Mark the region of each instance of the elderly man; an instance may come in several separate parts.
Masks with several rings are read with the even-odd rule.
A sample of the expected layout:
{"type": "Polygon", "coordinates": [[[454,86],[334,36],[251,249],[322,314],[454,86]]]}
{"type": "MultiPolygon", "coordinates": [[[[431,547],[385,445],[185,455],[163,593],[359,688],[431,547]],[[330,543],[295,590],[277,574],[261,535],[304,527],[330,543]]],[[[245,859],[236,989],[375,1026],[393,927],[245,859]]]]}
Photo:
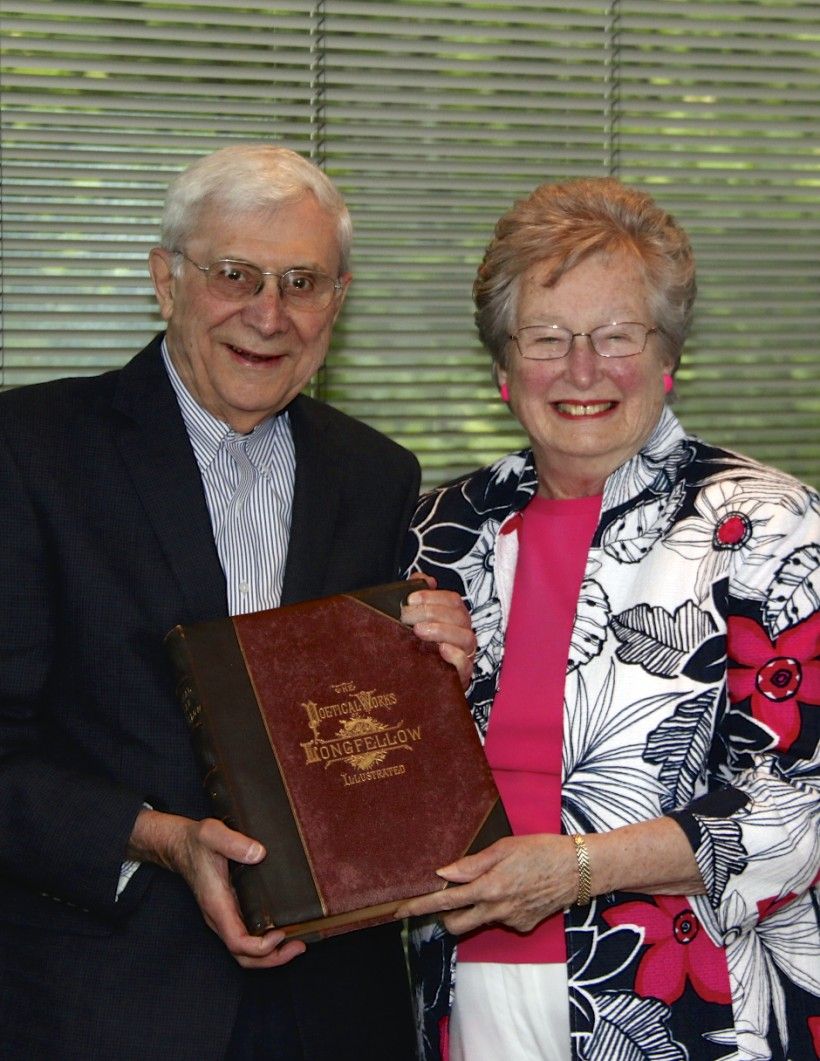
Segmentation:
{"type": "MultiPolygon", "coordinates": [[[[321,172],[292,151],[266,146],[236,146],[201,159],[173,181],[167,201],[161,246],[150,253],[150,269],[166,330],[119,372],[20,389],[0,397],[0,778],[0,1054],[34,1061],[281,1058],[286,1060],[403,1059],[414,1055],[402,950],[397,926],[365,930],[306,947],[275,930],[256,938],[245,931],[227,876],[228,860],[252,864],[265,856],[260,844],[211,819],[163,647],[163,635],[175,624],[274,606],[392,579],[418,486],[418,464],[410,454],[367,427],[299,393],[322,363],[349,285],[350,218],[337,190],[321,172]]],[[[404,618],[464,673],[473,641],[469,625],[450,595],[428,590],[414,596],[404,618]]]]}

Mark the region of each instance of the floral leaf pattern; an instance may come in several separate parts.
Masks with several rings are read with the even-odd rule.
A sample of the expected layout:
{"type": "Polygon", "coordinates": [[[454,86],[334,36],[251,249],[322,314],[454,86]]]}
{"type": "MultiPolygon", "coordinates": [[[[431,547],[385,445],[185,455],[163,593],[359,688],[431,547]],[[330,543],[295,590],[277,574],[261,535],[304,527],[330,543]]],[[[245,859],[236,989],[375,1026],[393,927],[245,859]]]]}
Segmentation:
{"type": "MultiPolygon", "coordinates": [[[[818,1002],[820,991],[819,879],[820,855],[820,496],[784,474],[687,435],[667,408],[644,448],[607,478],[569,642],[563,705],[561,828],[567,832],[604,831],[668,814],[681,826],[692,847],[707,893],[685,897],[615,892],[565,911],[573,1061],[760,1061],[810,1058],[820,1045],[818,1002]]],[[[533,455],[524,449],[421,498],[408,541],[406,565],[430,572],[442,587],[461,593],[471,611],[478,645],[469,699],[478,731],[486,734],[504,656],[504,638],[516,568],[520,514],[539,486],[533,455]]],[[[440,1061],[440,1029],[446,1023],[457,973],[457,942],[444,931],[422,926],[411,934],[410,963],[418,988],[419,1036],[425,1061],[440,1061]]]]}
{"type": "Polygon", "coordinates": [[[672,694],[664,694],[630,703],[627,689],[616,688],[616,670],[611,664],[600,688],[590,689],[582,675],[575,675],[575,705],[567,708],[564,732],[564,824],[568,831],[577,831],[591,825],[596,832],[614,827],[614,822],[620,820],[640,821],[653,816],[664,792],[656,770],[643,756],[643,743],[625,743],[624,738],[633,726],[647,727],[647,720],[662,718],[667,710],[672,694]]]}
{"type": "Polygon", "coordinates": [[[799,1054],[790,1042],[787,1012],[786,984],[799,983],[815,1001],[820,995],[820,974],[812,941],[816,934],[816,910],[810,896],[806,895],[761,921],[755,929],[737,938],[737,962],[738,988],[735,994],[735,1005],[738,1016],[738,1043],[745,1056],[771,1056],[769,1043],[771,1030],[763,1015],[773,1012],[775,1016],[776,1042],[785,1057],[811,1057],[811,1053],[799,1054]]]}
{"type": "Polygon", "coordinates": [[[667,813],[692,801],[698,782],[703,783],[704,765],[708,760],[711,737],[714,727],[715,693],[711,690],[691,699],[687,699],[678,704],[671,716],[663,720],[647,739],[644,755],[647,761],[661,765],[659,778],[665,789],[661,802],[663,811],[667,813]]]}
{"type": "Polygon", "coordinates": [[[575,670],[600,654],[606,637],[609,620],[610,604],[603,587],[594,579],[588,578],[583,581],[580,592],[575,622],[571,637],[568,661],[568,669],[575,670]]]}
{"type": "Polygon", "coordinates": [[[820,610],[820,544],[811,544],[797,549],[786,558],[778,569],[763,611],[763,619],[772,638],[788,628],[820,610]]]}
{"type": "Polygon", "coordinates": [[[640,665],[651,673],[666,677],[674,676],[681,668],[683,659],[695,650],[716,628],[711,616],[697,607],[692,601],[688,601],[671,614],[662,607],[651,607],[643,603],[612,618],[612,631],[621,643],[616,655],[622,662],[640,665]]]}
{"type": "Polygon", "coordinates": [[[708,818],[698,815],[697,820],[701,827],[702,840],[695,853],[708,894],[714,903],[719,902],[727,887],[731,874],[741,873],[747,865],[747,854],[741,839],[741,832],[738,822],[731,818],[708,818]]]}
{"type": "Polygon", "coordinates": [[[600,545],[608,555],[623,563],[637,563],[644,557],[665,532],[672,521],[682,501],[682,490],[678,488],[667,496],[653,497],[644,503],[625,509],[618,517],[607,525],[600,537],[600,545]]]}
{"type": "Polygon", "coordinates": [[[669,1008],[656,999],[640,999],[628,992],[603,992],[595,996],[596,1017],[593,1032],[585,1046],[583,1056],[591,1061],[609,1061],[614,1058],[633,1058],[637,1061],[688,1061],[688,1053],[683,1046],[672,1039],[669,1027],[669,1008]]]}

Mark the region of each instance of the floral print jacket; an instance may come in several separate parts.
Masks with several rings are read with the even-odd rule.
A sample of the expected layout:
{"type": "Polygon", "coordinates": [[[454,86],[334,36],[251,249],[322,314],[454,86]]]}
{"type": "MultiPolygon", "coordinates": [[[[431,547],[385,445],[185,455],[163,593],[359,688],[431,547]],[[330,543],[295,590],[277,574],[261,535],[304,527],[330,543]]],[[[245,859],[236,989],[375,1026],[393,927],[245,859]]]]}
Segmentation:
{"type": "MultiPolygon", "coordinates": [[[[820,658],[820,497],[791,477],[687,435],[667,408],[643,450],[613,473],[605,484],[601,517],[591,546],[573,627],[564,698],[562,826],[566,832],[604,831],[661,815],[674,815],[692,844],[708,893],[694,897],[612,893],[565,912],[573,1058],[595,1061],[749,1061],[767,1058],[800,1061],[820,1056],[820,658]]],[[[405,566],[434,574],[440,587],[459,591],[471,611],[479,645],[469,697],[479,734],[485,734],[498,681],[517,554],[516,515],[535,493],[538,478],[528,449],[421,497],[411,531],[405,566]]],[[[452,996],[455,942],[436,921],[418,924],[411,934],[411,960],[420,1015],[420,1047],[426,1059],[439,1059],[452,996]]]]}

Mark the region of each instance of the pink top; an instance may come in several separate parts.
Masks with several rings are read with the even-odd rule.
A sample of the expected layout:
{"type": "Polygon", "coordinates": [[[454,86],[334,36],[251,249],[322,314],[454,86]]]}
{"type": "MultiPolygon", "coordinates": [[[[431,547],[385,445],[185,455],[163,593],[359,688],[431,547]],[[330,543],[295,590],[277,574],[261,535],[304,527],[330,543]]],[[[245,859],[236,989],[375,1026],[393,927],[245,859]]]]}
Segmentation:
{"type": "MultiPolygon", "coordinates": [[[[554,500],[535,497],[523,511],[519,531],[519,549],[499,689],[494,699],[485,750],[515,835],[560,831],[563,696],[570,639],[590,544],[599,517],[601,496],[574,499],[554,500]]],[[[459,939],[458,961],[521,963],[565,962],[566,958],[563,916],[559,911],[525,935],[503,927],[489,927],[459,939]]]]}

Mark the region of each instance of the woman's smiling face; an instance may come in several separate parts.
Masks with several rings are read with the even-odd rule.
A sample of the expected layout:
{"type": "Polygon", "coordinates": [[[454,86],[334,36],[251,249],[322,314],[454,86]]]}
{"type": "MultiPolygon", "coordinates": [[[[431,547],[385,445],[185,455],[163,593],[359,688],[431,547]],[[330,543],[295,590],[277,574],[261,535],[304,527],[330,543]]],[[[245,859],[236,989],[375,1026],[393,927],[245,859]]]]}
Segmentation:
{"type": "MultiPolygon", "coordinates": [[[[499,382],[508,384],[510,408],[524,427],[533,448],[542,495],[557,497],[581,496],[600,492],[608,475],[640,449],[658,422],[664,403],[663,374],[670,366],[663,361],[658,335],[649,335],[643,352],[624,358],[603,358],[595,352],[586,336],[576,337],[566,358],[545,361],[523,359],[514,340],[510,341],[506,369],[499,371],[499,382]]],[[[559,325],[573,333],[588,332],[610,322],[637,322],[654,328],[641,262],[626,250],[609,254],[596,254],[576,265],[551,286],[546,285],[549,263],[537,263],[521,275],[515,330],[530,325],[559,325]]]]}

